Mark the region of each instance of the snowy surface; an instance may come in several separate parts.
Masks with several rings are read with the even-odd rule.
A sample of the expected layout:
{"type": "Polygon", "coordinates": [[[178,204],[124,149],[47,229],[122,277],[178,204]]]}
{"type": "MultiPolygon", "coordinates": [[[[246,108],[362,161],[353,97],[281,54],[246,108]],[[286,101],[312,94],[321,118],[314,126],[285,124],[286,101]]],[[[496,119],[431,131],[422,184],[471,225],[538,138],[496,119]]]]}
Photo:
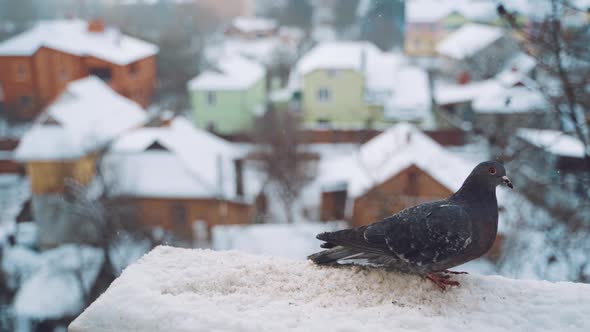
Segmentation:
{"type": "Polygon", "coordinates": [[[70,82],[63,93],[39,116],[34,125],[24,136],[15,152],[15,158],[20,161],[35,160],[53,160],[76,159],[100,148],[112,139],[130,129],[142,125],[147,119],[146,114],[139,104],[120,95],[114,91],[105,83],[97,77],[91,76],[76,81],[70,82]]]}
{"type": "Polygon", "coordinates": [[[15,296],[14,305],[15,312],[18,316],[33,319],[56,319],[78,314],[83,307],[83,294],[89,290],[96,278],[103,260],[102,252],[95,248],[72,245],[64,245],[44,252],[35,258],[30,253],[26,256],[21,252],[20,258],[26,257],[31,266],[39,264],[39,268],[22,285],[15,296]]]}
{"type": "Polygon", "coordinates": [[[490,277],[471,275],[455,277],[463,284],[444,292],[418,277],[377,270],[364,270],[357,267],[334,268],[313,266],[309,261],[251,255],[235,252],[223,252],[158,247],[138,262],[125,270],[121,277],[113,282],[108,290],[69,326],[71,332],[94,331],[272,331],[285,330],[310,331],[455,331],[459,330],[488,331],[586,331],[590,325],[590,285],[565,282],[519,281],[496,276],[490,277]]]}
{"type": "Polygon", "coordinates": [[[582,142],[577,138],[560,131],[546,129],[546,130],[523,128],[517,130],[517,136],[533,145],[546,150],[555,155],[569,157],[580,158],[584,158],[584,147],[582,142]]]}
{"type": "Polygon", "coordinates": [[[190,90],[202,90],[206,91],[217,90],[236,90],[247,89],[264,78],[266,72],[264,67],[255,61],[247,59],[239,55],[231,55],[219,59],[215,67],[216,70],[208,70],[200,74],[196,77],[189,81],[187,85],[190,90]]]}
{"type": "Polygon", "coordinates": [[[439,54],[459,60],[471,57],[497,40],[503,35],[503,30],[497,27],[473,23],[469,23],[464,25],[439,43],[436,49],[439,54]]]}
{"type": "Polygon", "coordinates": [[[80,56],[91,56],[120,65],[125,65],[149,56],[155,55],[158,51],[157,46],[123,34],[115,29],[105,28],[105,32],[88,32],[88,22],[82,20],[72,19],[69,20],[42,21],[29,30],[12,38],[0,43],[0,55],[7,56],[29,56],[35,53],[41,46],[80,56]]]}
{"type": "Polygon", "coordinates": [[[475,113],[522,113],[537,112],[548,109],[549,105],[543,94],[537,90],[533,90],[523,86],[517,86],[512,88],[498,89],[487,94],[479,95],[474,101],[472,107],[475,113]]]}
{"type": "Polygon", "coordinates": [[[314,237],[318,234],[327,231],[333,231],[346,228],[346,222],[330,222],[328,223],[307,223],[285,224],[264,224],[243,226],[239,225],[221,225],[215,226],[212,230],[212,248],[216,250],[236,250],[247,253],[278,256],[303,259],[315,252],[322,242],[314,237]]]}

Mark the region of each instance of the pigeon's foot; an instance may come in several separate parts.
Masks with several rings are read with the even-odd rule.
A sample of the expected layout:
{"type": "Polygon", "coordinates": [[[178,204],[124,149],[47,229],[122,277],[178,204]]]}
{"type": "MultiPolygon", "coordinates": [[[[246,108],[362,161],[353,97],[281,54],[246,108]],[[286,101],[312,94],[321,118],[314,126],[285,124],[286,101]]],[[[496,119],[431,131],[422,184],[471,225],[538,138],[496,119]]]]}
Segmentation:
{"type": "Polygon", "coordinates": [[[451,274],[457,274],[455,275],[462,274],[468,274],[468,272],[460,271],[443,270],[442,272],[444,273],[451,274]]]}
{"type": "Polygon", "coordinates": [[[450,279],[450,276],[439,275],[439,274],[434,273],[430,273],[425,276],[425,278],[431,281],[435,284],[442,290],[445,291],[447,286],[460,286],[459,282],[450,279]]]}

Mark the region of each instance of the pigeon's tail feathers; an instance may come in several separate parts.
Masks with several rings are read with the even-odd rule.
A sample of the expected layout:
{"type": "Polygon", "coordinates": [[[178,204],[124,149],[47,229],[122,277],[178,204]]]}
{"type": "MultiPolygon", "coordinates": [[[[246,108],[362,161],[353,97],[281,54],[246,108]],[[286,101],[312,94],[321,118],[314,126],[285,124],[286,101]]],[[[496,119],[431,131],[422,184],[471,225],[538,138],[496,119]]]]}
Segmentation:
{"type": "Polygon", "coordinates": [[[332,248],[340,246],[355,250],[357,252],[370,253],[380,255],[385,254],[384,250],[387,249],[380,245],[376,245],[368,242],[364,235],[367,226],[363,226],[358,228],[342,230],[333,232],[325,232],[317,235],[316,238],[326,242],[321,245],[322,248],[332,248]]]}
{"type": "Polygon", "coordinates": [[[323,265],[328,264],[336,264],[339,260],[347,258],[351,256],[358,255],[359,253],[353,250],[347,248],[341,247],[337,247],[321,251],[311,255],[307,258],[317,264],[323,265]]]}

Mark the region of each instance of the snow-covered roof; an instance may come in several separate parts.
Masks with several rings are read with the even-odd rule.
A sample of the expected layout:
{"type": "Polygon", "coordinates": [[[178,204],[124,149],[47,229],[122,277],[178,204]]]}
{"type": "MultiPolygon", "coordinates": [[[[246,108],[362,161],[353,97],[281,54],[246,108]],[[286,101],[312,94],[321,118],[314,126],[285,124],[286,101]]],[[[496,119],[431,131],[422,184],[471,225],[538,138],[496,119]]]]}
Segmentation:
{"type": "Polygon", "coordinates": [[[419,167],[451,191],[458,190],[467,176],[475,165],[474,163],[461,159],[441,146],[416,127],[406,123],[401,123],[396,125],[362,145],[357,153],[334,159],[321,165],[319,178],[323,186],[328,186],[338,183],[348,183],[348,194],[353,198],[363,195],[366,191],[382,183],[412,165],[419,167]]]}
{"type": "Polygon", "coordinates": [[[506,88],[497,80],[493,79],[489,79],[489,80],[474,82],[466,84],[451,84],[443,82],[438,82],[435,86],[435,99],[438,105],[445,105],[458,103],[471,102],[479,96],[496,93],[498,91],[506,88]]]}
{"type": "Polygon", "coordinates": [[[520,138],[535,146],[543,149],[555,155],[567,157],[582,158],[584,157],[584,144],[577,138],[557,130],[541,129],[518,128],[516,135],[520,138]]]}
{"type": "Polygon", "coordinates": [[[206,59],[210,62],[215,63],[220,58],[227,56],[240,55],[258,62],[266,66],[269,66],[276,62],[278,54],[282,52],[293,58],[296,52],[296,48],[291,42],[285,43],[280,36],[272,36],[270,37],[253,39],[230,38],[225,38],[224,40],[207,46],[204,51],[206,59]]]}
{"type": "Polygon", "coordinates": [[[363,65],[367,65],[382,56],[382,52],[373,44],[369,42],[359,41],[335,41],[320,43],[302,57],[298,62],[296,68],[296,72],[301,76],[318,69],[352,69],[360,72],[364,71],[363,65]]]}
{"type": "Polygon", "coordinates": [[[473,111],[477,113],[520,113],[539,112],[548,108],[548,103],[541,92],[522,86],[517,86],[508,88],[499,89],[486,94],[479,95],[474,100],[472,106],[473,111]]]}
{"type": "Polygon", "coordinates": [[[208,91],[215,90],[237,90],[246,89],[263,79],[266,73],[264,66],[254,61],[239,55],[231,55],[220,58],[215,66],[215,70],[208,70],[203,72],[188,82],[187,85],[190,90],[204,90],[208,91]]]}
{"type": "Polygon", "coordinates": [[[123,196],[144,197],[203,198],[221,197],[233,200],[251,200],[259,193],[260,185],[244,178],[248,182],[244,184],[245,194],[243,198],[239,197],[236,192],[234,160],[241,156],[241,151],[230,143],[210,133],[196,128],[187,120],[177,116],[168,127],[152,127],[140,128],[128,133],[114,142],[105,158],[102,165],[104,174],[117,184],[114,189],[114,194],[123,196]],[[154,144],[162,148],[150,149],[154,144]]]}
{"type": "Polygon", "coordinates": [[[386,104],[384,116],[390,120],[403,121],[417,121],[424,122],[424,125],[434,125],[434,118],[431,112],[431,98],[429,88],[428,76],[425,70],[419,67],[413,66],[402,66],[395,74],[396,80],[393,92],[386,104]]]}
{"type": "Polygon", "coordinates": [[[528,77],[537,64],[535,59],[529,55],[520,52],[509,60],[508,60],[502,71],[495,76],[503,84],[507,86],[514,85],[520,82],[528,77]]]}
{"type": "Polygon", "coordinates": [[[503,36],[504,32],[501,28],[487,25],[472,23],[467,23],[444,39],[437,45],[436,49],[439,54],[459,60],[465,59],[474,55],[494,42],[503,36]]]}
{"type": "Polygon", "coordinates": [[[493,2],[472,0],[413,0],[406,2],[405,10],[406,20],[409,23],[434,23],[454,13],[459,14],[476,21],[490,21],[497,17],[495,5],[493,2]]]}
{"type": "Polygon", "coordinates": [[[120,65],[125,65],[150,56],[157,54],[158,48],[153,44],[122,34],[118,29],[107,28],[102,32],[89,32],[88,27],[88,22],[82,20],[72,19],[65,20],[42,21],[30,29],[12,38],[0,43],[0,56],[31,56],[40,48],[44,47],[79,56],[91,56],[120,65]]]}
{"type": "Polygon", "coordinates": [[[140,126],[146,121],[147,117],[144,111],[139,104],[118,94],[99,78],[92,76],[75,81],[70,82],[63,93],[39,116],[31,129],[25,134],[15,152],[15,158],[20,161],[35,160],[54,160],[77,159],[100,148],[111,140],[129,129],[140,126]]]}
{"type": "Polygon", "coordinates": [[[88,292],[95,281],[103,261],[102,251],[97,248],[73,245],[65,245],[43,252],[40,256],[41,266],[32,276],[25,281],[17,293],[14,300],[14,309],[17,316],[40,320],[58,319],[78,315],[84,308],[84,294],[88,292]]]}
{"type": "Polygon", "coordinates": [[[271,30],[276,29],[278,25],[276,21],[272,19],[260,17],[252,17],[240,16],[232,19],[232,27],[241,31],[248,33],[252,32],[267,31],[271,30]]]}
{"type": "Polygon", "coordinates": [[[478,331],[583,331],[590,323],[590,285],[580,283],[517,280],[496,276],[466,275],[454,277],[462,284],[443,293],[422,277],[397,273],[381,269],[350,267],[334,268],[316,266],[304,260],[252,255],[233,251],[219,251],[158,247],[135,264],[128,267],[106,292],[87,308],[68,328],[72,331],[194,331],[197,325],[199,330],[214,331],[337,331],[391,331],[410,332],[427,331],[450,332],[458,329],[478,331]]]}

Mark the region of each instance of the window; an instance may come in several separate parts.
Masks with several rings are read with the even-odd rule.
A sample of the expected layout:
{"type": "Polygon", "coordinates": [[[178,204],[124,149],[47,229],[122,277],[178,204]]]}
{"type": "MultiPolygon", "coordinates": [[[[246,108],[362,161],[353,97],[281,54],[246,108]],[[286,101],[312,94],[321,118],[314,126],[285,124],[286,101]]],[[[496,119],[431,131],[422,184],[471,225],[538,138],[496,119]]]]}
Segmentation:
{"type": "Polygon", "coordinates": [[[129,69],[129,74],[133,77],[139,76],[138,75],[140,70],[140,66],[138,62],[137,62],[130,64],[129,69]]]}
{"type": "Polygon", "coordinates": [[[323,88],[318,89],[317,96],[318,100],[322,102],[326,102],[330,101],[331,97],[330,90],[327,88],[323,87],[323,88]]]}
{"type": "Polygon", "coordinates": [[[112,78],[112,73],[110,68],[103,67],[101,68],[91,68],[89,71],[90,75],[92,75],[96,76],[106,82],[110,82],[112,78]]]}
{"type": "Polygon", "coordinates": [[[59,79],[62,81],[67,81],[69,78],[69,73],[67,68],[66,67],[62,67],[59,72],[59,79]]]}
{"type": "Polygon", "coordinates": [[[340,72],[336,69],[330,69],[327,71],[327,75],[329,78],[333,78],[336,77],[339,73],[340,72]]]}
{"type": "Polygon", "coordinates": [[[28,73],[26,66],[23,64],[18,64],[16,70],[16,78],[18,81],[22,81],[27,79],[28,73]]]}
{"type": "Polygon", "coordinates": [[[207,94],[207,104],[211,106],[216,104],[216,93],[212,91],[208,91],[207,94]]]}
{"type": "Polygon", "coordinates": [[[21,107],[29,108],[32,104],[32,98],[29,96],[21,96],[20,99],[20,103],[21,107]]]}
{"type": "Polygon", "coordinates": [[[2,84],[0,81],[0,101],[1,103],[4,99],[4,94],[2,84]]]}
{"type": "Polygon", "coordinates": [[[179,203],[178,204],[174,204],[171,209],[171,211],[172,223],[174,227],[186,227],[187,223],[187,215],[188,217],[187,211],[185,206],[179,203]]]}

